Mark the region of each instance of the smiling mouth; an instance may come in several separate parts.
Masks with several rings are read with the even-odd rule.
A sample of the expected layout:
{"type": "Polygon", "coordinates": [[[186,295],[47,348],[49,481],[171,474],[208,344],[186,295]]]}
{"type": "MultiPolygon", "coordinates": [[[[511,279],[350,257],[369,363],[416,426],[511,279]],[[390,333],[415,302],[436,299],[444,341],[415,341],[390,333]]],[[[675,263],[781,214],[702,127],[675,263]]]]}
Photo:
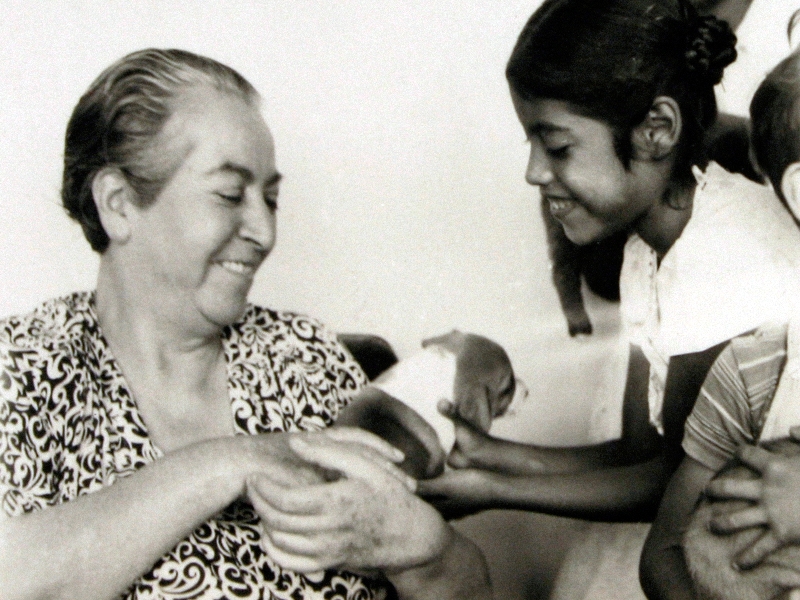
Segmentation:
{"type": "Polygon", "coordinates": [[[252,264],[238,261],[232,261],[226,260],[219,263],[224,269],[232,273],[248,277],[252,277],[256,270],[256,266],[252,264]]]}
{"type": "Polygon", "coordinates": [[[577,204],[573,199],[565,198],[547,197],[550,212],[552,216],[557,218],[564,217],[574,209],[577,204]]]}

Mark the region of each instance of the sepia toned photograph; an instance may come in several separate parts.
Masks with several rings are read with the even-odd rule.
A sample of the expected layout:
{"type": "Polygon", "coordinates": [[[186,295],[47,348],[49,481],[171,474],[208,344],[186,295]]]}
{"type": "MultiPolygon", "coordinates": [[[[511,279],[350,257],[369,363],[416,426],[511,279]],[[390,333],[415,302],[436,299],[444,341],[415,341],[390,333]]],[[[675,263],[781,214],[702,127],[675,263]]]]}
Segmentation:
{"type": "Polygon", "coordinates": [[[0,5],[0,496],[0,599],[251,600],[800,600],[800,0],[226,0],[4,0],[0,5]]]}

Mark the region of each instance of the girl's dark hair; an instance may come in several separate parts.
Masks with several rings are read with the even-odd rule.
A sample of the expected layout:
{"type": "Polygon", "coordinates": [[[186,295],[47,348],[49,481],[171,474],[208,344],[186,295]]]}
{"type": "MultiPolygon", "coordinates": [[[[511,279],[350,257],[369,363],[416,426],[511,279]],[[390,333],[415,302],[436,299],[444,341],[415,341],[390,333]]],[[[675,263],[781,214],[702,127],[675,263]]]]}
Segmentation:
{"type": "Polygon", "coordinates": [[[632,129],[643,121],[656,97],[662,95],[672,97],[680,106],[683,128],[674,174],[675,179],[691,180],[691,164],[705,162],[702,140],[705,129],[715,121],[717,111],[713,87],[721,80],[724,68],[736,59],[736,38],[727,23],[710,16],[699,16],[687,0],[546,0],[528,21],[521,33],[507,65],[506,76],[513,91],[524,99],[549,98],[565,101],[579,114],[605,122],[612,128],[617,155],[627,167],[632,156],[631,137],[632,129]]]}
{"type": "Polygon", "coordinates": [[[750,105],[751,127],[751,144],[755,159],[760,169],[768,178],[779,197],[785,201],[781,188],[781,183],[784,172],[789,165],[800,160],[800,51],[795,51],[777,65],[762,82],[754,95],[750,105]]]}
{"type": "Polygon", "coordinates": [[[172,113],[174,98],[189,87],[205,85],[230,93],[252,104],[258,103],[258,94],[251,84],[233,69],[214,60],[181,50],[146,49],[127,55],[109,67],[94,81],[75,107],[67,127],[62,188],[62,202],[69,215],[81,224],[85,236],[94,250],[101,253],[108,247],[109,239],[102,226],[92,193],[92,182],[98,171],[107,166],[117,167],[128,180],[142,205],[151,203],[177,166],[157,150],[157,136],[172,113]]]}

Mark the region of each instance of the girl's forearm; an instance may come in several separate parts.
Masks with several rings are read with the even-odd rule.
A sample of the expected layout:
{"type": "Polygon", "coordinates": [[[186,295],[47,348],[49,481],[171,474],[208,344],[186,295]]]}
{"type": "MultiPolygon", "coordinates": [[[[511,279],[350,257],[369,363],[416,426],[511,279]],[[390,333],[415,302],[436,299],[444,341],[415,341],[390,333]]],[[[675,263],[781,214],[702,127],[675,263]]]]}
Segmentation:
{"type": "Polygon", "coordinates": [[[660,455],[644,463],[581,472],[559,473],[542,473],[518,476],[496,473],[487,473],[497,508],[520,509],[584,519],[608,521],[640,521],[652,519],[671,472],[668,462],[660,455]]]}
{"type": "Polygon", "coordinates": [[[532,475],[548,473],[575,473],[624,465],[631,462],[621,441],[616,440],[594,445],[575,447],[544,447],[493,438],[491,442],[483,445],[469,456],[471,466],[513,475],[532,475]]]}

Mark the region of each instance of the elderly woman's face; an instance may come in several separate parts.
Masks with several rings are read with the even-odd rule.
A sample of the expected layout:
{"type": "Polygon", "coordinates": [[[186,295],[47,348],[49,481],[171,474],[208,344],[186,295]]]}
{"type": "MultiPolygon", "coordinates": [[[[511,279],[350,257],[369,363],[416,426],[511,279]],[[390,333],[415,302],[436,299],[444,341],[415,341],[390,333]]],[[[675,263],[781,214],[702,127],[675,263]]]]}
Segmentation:
{"type": "Polygon", "coordinates": [[[243,312],[255,272],[273,247],[275,240],[275,214],[280,176],[276,170],[273,140],[258,109],[231,95],[209,88],[193,88],[178,99],[176,108],[159,137],[162,147],[153,151],[174,152],[183,157],[182,162],[151,205],[137,210],[132,239],[136,254],[136,264],[153,288],[147,291],[158,295],[164,305],[176,308],[179,314],[218,326],[224,326],[236,321],[243,312]]]}

